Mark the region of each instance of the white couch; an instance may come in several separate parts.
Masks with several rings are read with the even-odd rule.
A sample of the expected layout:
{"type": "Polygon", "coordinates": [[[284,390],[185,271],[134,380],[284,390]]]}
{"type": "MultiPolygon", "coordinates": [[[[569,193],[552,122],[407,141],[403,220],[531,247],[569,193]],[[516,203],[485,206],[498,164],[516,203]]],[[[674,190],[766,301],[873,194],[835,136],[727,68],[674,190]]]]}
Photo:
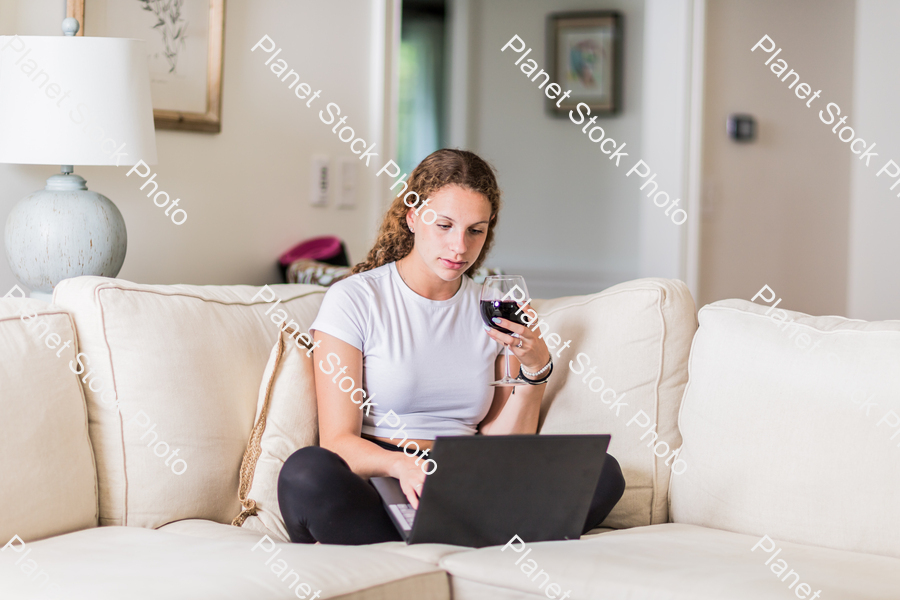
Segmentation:
{"type": "MultiPolygon", "coordinates": [[[[311,323],[325,290],[311,285],[271,286],[281,303],[251,286],[150,286],[87,276],[60,283],[51,305],[27,299],[0,299],[0,502],[0,598],[269,600],[308,597],[354,599],[499,599],[561,597],[587,600],[866,599],[900,599],[900,434],[900,326],[900,322],[871,323],[774,311],[736,299],[703,307],[696,322],[692,297],[680,281],[649,279],[621,284],[596,295],[535,301],[559,357],[542,406],[541,433],[613,433],[610,452],[620,461],[629,487],[604,526],[578,541],[531,543],[528,557],[504,547],[475,548],[394,543],[355,547],[260,542],[279,535],[253,515],[240,528],[229,524],[241,511],[238,495],[240,471],[279,326],[271,320],[280,308],[304,330],[311,323]]],[[[282,430],[302,429],[306,441],[315,439],[314,398],[297,393],[307,415],[282,430]]],[[[271,467],[263,479],[253,485],[273,487],[271,467]]]]}

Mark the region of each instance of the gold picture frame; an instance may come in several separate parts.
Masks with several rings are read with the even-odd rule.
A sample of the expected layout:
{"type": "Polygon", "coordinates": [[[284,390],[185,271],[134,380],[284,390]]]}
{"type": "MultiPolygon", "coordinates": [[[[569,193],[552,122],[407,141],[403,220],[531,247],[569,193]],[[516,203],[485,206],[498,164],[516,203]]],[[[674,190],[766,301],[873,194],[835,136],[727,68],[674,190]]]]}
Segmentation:
{"type": "MultiPolygon", "coordinates": [[[[206,103],[205,111],[174,110],[154,107],[154,122],[157,129],[219,133],[221,129],[221,117],[225,8],[225,0],[208,0],[209,5],[208,14],[209,21],[207,47],[206,74],[206,103]]],[[[67,16],[78,19],[80,26],[77,36],[85,35],[85,0],[67,0],[67,16]]],[[[114,31],[103,31],[104,35],[108,33],[115,35],[114,31]]],[[[130,0],[137,5],[141,0],[130,0]]],[[[135,10],[149,10],[136,7],[135,10]]],[[[119,2],[123,0],[106,0],[119,2]]],[[[200,82],[195,80],[197,87],[200,82]]],[[[93,0],[88,0],[89,5],[93,0]]],[[[144,3],[149,5],[149,0],[144,3]]]]}

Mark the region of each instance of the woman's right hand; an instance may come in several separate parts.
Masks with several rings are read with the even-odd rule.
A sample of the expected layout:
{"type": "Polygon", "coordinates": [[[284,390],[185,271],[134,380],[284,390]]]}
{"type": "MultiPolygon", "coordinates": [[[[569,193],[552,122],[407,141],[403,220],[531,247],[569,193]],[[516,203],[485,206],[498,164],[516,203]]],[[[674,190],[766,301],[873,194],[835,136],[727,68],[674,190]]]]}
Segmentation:
{"type": "Polygon", "coordinates": [[[421,493],[424,482],[426,476],[420,465],[415,464],[416,456],[409,456],[404,453],[395,453],[399,455],[390,470],[390,475],[398,479],[402,490],[408,499],[410,504],[414,509],[418,509],[418,498],[421,493]]]}

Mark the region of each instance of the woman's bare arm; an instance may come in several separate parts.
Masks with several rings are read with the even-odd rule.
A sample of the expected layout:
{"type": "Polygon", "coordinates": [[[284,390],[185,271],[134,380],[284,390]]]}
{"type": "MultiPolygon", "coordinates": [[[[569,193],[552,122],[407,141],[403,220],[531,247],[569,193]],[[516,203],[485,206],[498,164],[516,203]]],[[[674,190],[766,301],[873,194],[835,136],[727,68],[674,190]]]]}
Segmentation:
{"type": "MultiPolygon", "coordinates": [[[[346,461],[353,472],[365,478],[376,476],[390,476],[398,478],[411,503],[417,507],[417,501],[410,497],[410,491],[424,481],[425,474],[419,466],[415,465],[415,457],[410,457],[401,452],[385,450],[372,442],[361,437],[362,416],[361,403],[355,404],[351,399],[351,392],[344,392],[337,385],[343,377],[352,377],[355,389],[362,386],[362,354],[360,350],[328,334],[315,330],[314,339],[321,342],[313,354],[318,413],[320,446],[336,453],[346,461]],[[338,374],[345,367],[345,372],[338,374]]],[[[353,400],[362,400],[362,394],[357,393],[353,400]]]]}
{"type": "MultiPolygon", "coordinates": [[[[529,386],[516,386],[515,395],[511,393],[512,387],[499,387],[495,388],[494,396],[490,410],[480,426],[480,433],[487,435],[532,434],[537,433],[541,402],[546,385],[529,386]]],[[[505,358],[502,354],[495,363],[495,375],[498,379],[505,374],[505,358]]],[[[514,377],[518,372],[519,364],[515,356],[510,356],[510,372],[514,377]]]]}
{"type": "MultiPolygon", "coordinates": [[[[516,386],[514,395],[511,387],[496,387],[490,410],[480,425],[480,433],[487,435],[532,434],[537,432],[541,403],[546,385],[534,385],[516,386]]],[[[487,334],[503,344],[511,344],[513,354],[510,358],[510,373],[514,378],[518,374],[520,361],[528,361],[525,368],[534,372],[543,367],[549,359],[550,352],[543,340],[525,326],[502,319],[500,325],[520,336],[516,338],[492,329],[487,334]],[[522,348],[513,347],[522,340],[522,348]]],[[[505,356],[500,355],[495,362],[495,375],[498,379],[505,374],[505,356]]]]}

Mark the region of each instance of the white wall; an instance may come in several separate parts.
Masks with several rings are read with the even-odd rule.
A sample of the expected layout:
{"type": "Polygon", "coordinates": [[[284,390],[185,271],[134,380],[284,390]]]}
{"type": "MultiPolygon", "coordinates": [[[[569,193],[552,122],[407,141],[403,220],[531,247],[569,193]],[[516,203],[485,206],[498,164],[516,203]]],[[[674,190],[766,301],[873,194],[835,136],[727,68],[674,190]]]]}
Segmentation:
{"type": "MultiPolygon", "coordinates": [[[[660,240],[641,230],[641,219],[658,217],[644,208],[635,177],[625,178],[626,164],[642,156],[644,107],[665,108],[658,116],[674,110],[664,95],[649,105],[644,97],[644,0],[579,0],[560,8],[537,0],[457,0],[457,12],[468,26],[454,31],[465,43],[463,68],[454,64],[451,140],[482,154],[498,168],[505,204],[495,249],[487,263],[527,275],[536,297],[590,292],[642,275],[675,276],[679,239],[660,240]],[[625,20],[624,111],[601,121],[611,137],[626,142],[629,156],[618,169],[566,118],[552,118],[545,113],[541,92],[498,49],[515,33],[533,46],[532,56],[542,65],[546,64],[545,17],[552,10],[610,9],[622,10],[625,20]]],[[[380,159],[388,159],[396,89],[390,86],[391,65],[383,61],[393,42],[384,20],[397,25],[396,0],[342,0],[326,3],[273,0],[231,0],[227,5],[222,134],[215,135],[161,131],[156,134],[160,160],[155,170],[164,189],[181,197],[190,221],[177,228],[136,189],[140,186],[112,167],[75,167],[93,189],[115,200],[128,224],[129,250],[120,278],[149,283],[262,283],[276,280],[276,256],[302,238],[333,233],[347,241],[353,262],[362,259],[371,243],[385,205],[388,180],[374,178],[375,169],[359,168],[360,207],[351,211],[307,206],[311,155],[352,156],[313,112],[294,99],[249,49],[265,33],[277,40],[290,67],[300,66],[326,101],[337,101],[363,137],[379,140],[380,159]],[[341,43],[334,44],[335,26],[340,23],[341,43]]],[[[56,35],[65,10],[62,0],[0,0],[0,33],[56,35]]],[[[57,167],[0,165],[0,217],[4,218],[18,199],[41,187],[57,167]]],[[[4,260],[0,260],[0,289],[15,283],[4,260]]]]}
{"type": "Polygon", "coordinates": [[[879,179],[874,175],[890,158],[900,165],[900,115],[897,111],[897,100],[900,95],[900,39],[896,30],[900,21],[900,4],[883,0],[856,0],[855,84],[852,119],[864,140],[878,144],[874,150],[880,156],[867,168],[859,161],[853,161],[853,179],[850,218],[848,313],[850,317],[871,320],[900,319],[900,199],[895,195],[900,189],[888,190],[893,183],[884,173],[879,179]]]}
{"type": "Polygon", "coordinates": [[[468,140],[471,149],[496,166],[504,200],[495,249],[486,264],[524,275],[534,298],[593,292],[639,275],[639,186],[625,176],[626,164],[640,156],[642,144],[642,106],[644,26],[644,0],[574,0],[562,6],[540,0],[473,0],[469,3],[471,72],[468,140]],[[519,56],[499,50],[514,35],[519,35],[533,49],[530,55],[542,67],[548,66],[545,39],[546,14],[557,11],[615,9],[624,13],[624,111],[612,117],[604,117],[597,122],[618,142],[627,142],[628,155],[617,169],[568,117],[554,118],[545,112],[543,91],[513,64],[519,56]]]}
{"type": "MultiPolygon", "coordinates": [[[[850,172],[855,157],[819,119],[818,112],[829,102],[837,102],[855,124],[859,115],[853,102],[854,0],[713,0],[707,6],[703,168],[705,216],[701,241],[701,270],[698,306],[723,298],[750,298],[767,283],[783,300],[780,307],[815,314],[846,314],[846,298],[850,172]],[[770,71],[760,50],[751,54],[750,48],[767,33],[783,49],[780,56],[822,95],[809,107],[770,71]],[[757,141],[747,144],[734,143],[725,134],[726,116],[734,111],[754,114],[760,127],[757,141]]],[[[890,136],[875,133],[879,141],[889,142],[890,136]]],[[[885,96],[882,106],[886,112],[892,99],[885,96]]],[[[880,76],[895,72],[877,66],[880,76]]],[[[882,213],[886,225],[890,215],[882,213]]]]}
{"type": "MultiPolygon", "coordinates": [[[[387,161],[380,123],[387,109],[382,99],[384,70],[376,71],[372,64],[383,63],[385,2],[365,0],[228,0],[226,10],[222,133],[214,134],[157,131],[159,163],[154,167],[162,189],[180,197],[190,219],[177,227],[139,191],[135,175],[126,179],[124,167],[76,167],[76,172],[87,179],[89,188],[110,197],[121,210],[128,228],[128,253],[119,277],[144,283],[259,284],[278,280],[274,262],[281,253],[304,238],[332,233],[346,240],[352,261],[361,260],[373,241],[378,202],[390,186],[385,177],[375,178],[378,167],[358,165],[358,208],[337,210],[333,197],[326,208],[308,206],[310,163],[313,154],[324,153],[332,157],[355,157],[318,118],[318,109],[333,101],[339,104],[360,136],[378,142],[378,160],[387,161]],[[249,50],[266,33],[284,49],[279,56],[322,93],[317,110],[307,109],[263,64],[267,58],[249,50]]],[[[2,0],[0,7],[0,34],[57,35],[66,9],[62,0],[2,0]]],[[[0,165],[0,217],[4,221],[15,202],[43,185],[46,178],[58,171],[58,166],[0,165]]],[[[15,283],[4,255],[0,260],[0,289],[7,290],[15,283]]]]}

